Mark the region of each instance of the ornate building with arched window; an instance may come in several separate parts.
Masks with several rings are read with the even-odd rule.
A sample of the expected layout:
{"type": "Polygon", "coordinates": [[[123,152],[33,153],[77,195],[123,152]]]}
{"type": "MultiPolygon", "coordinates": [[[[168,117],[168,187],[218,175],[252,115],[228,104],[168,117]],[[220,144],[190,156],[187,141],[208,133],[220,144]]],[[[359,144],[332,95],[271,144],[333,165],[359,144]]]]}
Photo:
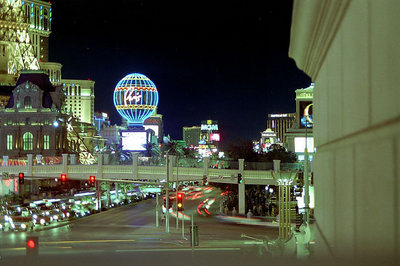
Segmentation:
{"type": "Polygon", "coordinates": [[[60,112],[63,99],[63,94],[60,87],[55,87],[51,84],[48,76],[42,71],[23,71],[14,89],[6,106],[0,110],[0,155],[12,158],[24,157],[28,154],[40,154],[44,156],[58,156],[67,151],[67,135],[65,123],[66,115],[60,112]]]}

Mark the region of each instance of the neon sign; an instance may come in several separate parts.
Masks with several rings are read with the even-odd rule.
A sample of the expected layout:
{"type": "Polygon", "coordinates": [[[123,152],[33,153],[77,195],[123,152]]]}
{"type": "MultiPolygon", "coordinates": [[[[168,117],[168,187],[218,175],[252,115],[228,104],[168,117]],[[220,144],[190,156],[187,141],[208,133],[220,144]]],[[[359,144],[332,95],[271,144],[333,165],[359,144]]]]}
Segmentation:
{"type": "Polygon", "coordinates": [[[218,129],[218,125],[203,125],[205,124],[201,125],[201,130],[205,130],[210,131],[214,130],[217,131],[218,129]]]}
{"type": "Polygon", "coordinates": [[[146,119],[152,115],[158,104],[158,92],[156,86],[149,78],[142,74],[138,73],[134,73],[126,76],[118,82],[114,90],[113,98],[115,107],[120,115],[127,120],[130,126],[137,126],[141,127],[146,119]]]}

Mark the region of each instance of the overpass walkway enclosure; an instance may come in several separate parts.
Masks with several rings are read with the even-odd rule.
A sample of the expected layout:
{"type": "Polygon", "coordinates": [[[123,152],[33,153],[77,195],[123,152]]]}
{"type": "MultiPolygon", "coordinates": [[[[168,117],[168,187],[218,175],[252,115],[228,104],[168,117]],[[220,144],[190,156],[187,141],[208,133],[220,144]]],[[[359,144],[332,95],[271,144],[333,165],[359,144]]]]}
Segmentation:
{"type": "MultiPolygon", "coordinates": [[[[246,164],[242,158],[236,163],[238,169],[212,168],[217,165],[211,162],[210,158],[204,158],[202,164],[196,164],[201,167],[198,167],[194,164],[187,163],[193,166],[179,166],[175,156],[169,156],[169,168],[165,165],[141,165],[142,160],[138,153],[132,153],[132,163],[128,165],[112,165],[108,164],[108,160],[104,160],[103,155],[99,154],[97,160],[97,164],[89,165],[76,164],[73,159],[69,154],[63,154],[61,164],[41,165],[33,165],[33,154],[28,154],[26,165],[22,165],[12,166],[7,164],[7,160],[3,157],[3,163],[0,168],[0,172],[2,179],[18,178],[18,173],[24,173],[27,179],[32,178],[36,179],[43,178],[59,178],[62,173],[67,175],[67,179],[84,180],[89,180],[89,176],[93,175],[96,176],[96,180],[134,180],[141,181],[145,180],[150,183],[155,183],[164,182],[167,178],[167,167],[169,170],[169,182],[182,181],[202,181],[203,177],[207,177],[207,182],[237,184],[239,172],[242,176],[243,183],[249,185],[278,185],[272,176],[271,171],[273,167],[272,163],[265,163],[264,170],[247,170],[246,164]]],[[[294,172],[302,167],[301,164],[296,163],[292,164],[282,164],[278,167],[283,170],[291,170],[294,172]]]]}

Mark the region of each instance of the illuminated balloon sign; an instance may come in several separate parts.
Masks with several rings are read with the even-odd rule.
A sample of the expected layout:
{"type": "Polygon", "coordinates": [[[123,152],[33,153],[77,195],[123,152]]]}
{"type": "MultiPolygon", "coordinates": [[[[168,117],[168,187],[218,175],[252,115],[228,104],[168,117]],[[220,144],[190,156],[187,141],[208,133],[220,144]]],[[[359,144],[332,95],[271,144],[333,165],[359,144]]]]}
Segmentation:
{"type": "Polygon", "coordinates": [[[158,104],[158,92],[154,83],[148,78],[144,74],[134,73],[126,76],[118,82],[114,90],[113,98],[115,107],[120,115],[127,120],[130,126],[137,126],[141,127],[146,119],[152,115],[158,104]]]}

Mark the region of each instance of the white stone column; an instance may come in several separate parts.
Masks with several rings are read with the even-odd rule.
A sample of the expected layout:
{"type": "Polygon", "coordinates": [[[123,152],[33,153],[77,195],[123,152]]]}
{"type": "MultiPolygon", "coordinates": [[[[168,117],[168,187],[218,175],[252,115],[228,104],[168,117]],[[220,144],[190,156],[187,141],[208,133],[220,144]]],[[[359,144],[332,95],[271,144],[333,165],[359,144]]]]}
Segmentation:
{"type": "MultiPolygon", "coordinates": [[[[63,161],[62,162],[62,173],[67,174],[68,169],[67,164],[68,166],[68,154],[62,154],[63,161]]],[[[68,178],[68,175],[67,176],[68,178]]]]}
{"type": "Polygon", "coordinates": [[[135,152],[133,152],[131,153],[132,161],[132,165],[133,177],[134,179],[138,179],[138,161],[139,153],[135,152]]]}
{"type": "Polygon", "coordinates": [[[70,163],[71,165],[75,165],[76,163],[76,155],[74,154],[70,154],[70,163]]]}
{"type": "Polygon", "coordinates": [[[280,172],[280,162],[282,161],[278,160],[273,160],[273,165],[274,171],[276,174],[279,170],[280,172]]]}
{"type": "Polygon", "coordinates": [[[204,159],[203,157],[203,177],[206,177],[207,179],[207,183],[210,182],[208,175],[209,173],[209,169],[210,159],[209,157],[205,157],[204,159]]]}
{"type": "Polygon", "coordinates": [[[104,165],[108,165],[110,160],[109,157],[110,159],[110,154],[106,153],[103,155],[104,161],[104,165]]]}
{"type": "Polygon", "coordinates": [[[3,166],[8,166],[8,156],[3,156],[3,166]]]}
{"type": "MultiPolygon", "coordinates": [[[[27,167],[25,176],[32,177],[32,173],[33,159],[33,154],[27,154],[27,167]]],[[[30,185],[29,192],[30,194],[34,194],[36,190],[35,187],[36,185],[37,187],[36,180],[30,179],[29,183],[30,185]]],[[[27,181],[28,180],[25,180],[25,184],[27,181]]]]}
{"type": "Polygon", "coordinates": [[[101,203],[101,184],[99,180],[97,179],[102,179],[103,177],[103,159],[102,154],[97,154],[98,158],[98,164],[96,178],[97,180],[95,181],[96,191],[96,196],[98,211],[101,211],[102,208],[101,203]]]}
{"type": "MultiPolygon", "coordinates": [[[[245,205],[245,177],[243,176],[244,168],[244,159],[239,159],[239,172],[242,176],[242,178],[243,182],[240,184],[238,184],[238,199],[239,211],[238,209],[239,214],[245,215],[246,214],[245,205]]],[[[236,183],[237,181],[237,176],[236,178],[236,183]]]]}

